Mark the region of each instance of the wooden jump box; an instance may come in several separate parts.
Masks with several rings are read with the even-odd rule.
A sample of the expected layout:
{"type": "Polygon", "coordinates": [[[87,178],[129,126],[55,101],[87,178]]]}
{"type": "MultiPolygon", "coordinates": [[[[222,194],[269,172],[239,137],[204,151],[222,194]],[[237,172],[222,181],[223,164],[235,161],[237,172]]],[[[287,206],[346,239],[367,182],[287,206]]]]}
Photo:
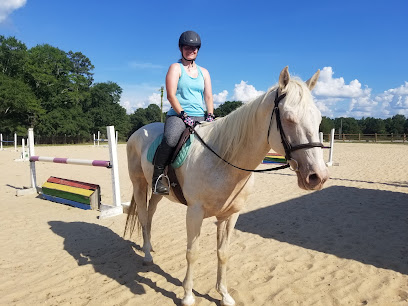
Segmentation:
{"type": "Polygon", "coordinates": [[[51,176],[42,186],[42,196],[43,198],[51,201],[76,207],[87,210],[91,209],[97,211],[100,207],[101,194],[99,185],[55,177],[51,176]]]}

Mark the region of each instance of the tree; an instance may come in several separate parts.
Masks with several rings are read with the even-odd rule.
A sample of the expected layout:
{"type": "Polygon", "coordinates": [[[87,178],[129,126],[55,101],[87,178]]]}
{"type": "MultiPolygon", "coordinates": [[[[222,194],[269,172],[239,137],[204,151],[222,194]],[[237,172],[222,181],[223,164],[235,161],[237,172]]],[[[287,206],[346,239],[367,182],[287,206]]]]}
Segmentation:
{"type": "Polygon", "coordinates": [[[93,75],[92,71],[94,68],[94,66],[88,58],[80,52],[75,52],[69,51],[67,54],[71,64],[70,69],[68,73],[69,83],[68,94],[73,104],[81,104],[87,107],[86,103],[89,101],[90,87],[93,82],[93,75]]]}
{"type": "Polygon", "coordinates": [[[19,41],[14,37],[5,38],[5,37],[0,35],[0,72],[5,75],[14,78],[22,78],[24,70],[24,64],[26,60],[27,52],[27,48],[25,44],[19,41]]]}
{"type": "Polygon", "coordinates": [[[355,118],[345,117],[340,117],[342,118],[338,118],[334,119],[335,128],[342,134],[356,134],[361,133],[361,129],[359,124],[357,120],[355,118]]]}
{"type": "Polygon", "coordinates": [[[360,126],[361,124],[362,133],[367,134],[374,134],[376,133],[381,134],[385,134],[386,132],[385,123],[382,119],[378,119],[371,117],[367,117],[366,119],[362,118],[360,122],[361,122],[360,126]]]}
{"type": "Polygon", "coordinates": [[[135,131],[142,127],[142,126],[155,122],[160,122],[161,120],[161,111],[159,107],[155,104],[151,104],[145,109],[141,108],[137,109],[134,113],[130,115],[131,130],[129,134],[129,136],[135,131]]]}
{"type": "Polygon", "coordinates": [[[334,128],[334,121],[331,119],[327,117],[323,116],[322,119],[319,130],[321,132],[325,134],[330,134],[332,129],[334,128]]]}
{"type": "Polygon", "coordinates": [[[19,79],[15,79],[0,73],[0,125],[2,133],[12,133],[16,132],[21,135],[25,134],[27,127],[34,126],[37,120],[44,112],[40,105],[40,101],[36,97],[29,86],[19,79]]]}
{"type": "Polygon", "coordinates": [[[399,134],[403,134],[404,132],[404,126],[407,120],[404,115],[399,114],[389,118],[385,119],[385,124],[387,132],[388,133],[399,134]]]}
{"type": "Polygon", "coordinates": [[[62,106],[58,104],[58,102],[67,103],[69,98],[61,98],[62,96],[67,94],[70,84],[69,79],[69,73],[71,66],[71,64],[65,52],[59,49],[46,44],[44,45],[39,45],[29,50],[26,65],[25,64],[26,79],[32,88],[38,99],[40,99],[43,108],[49,111],[62,106]],[[59,99],[55,98],[60,95],[59,99]]]}
{"type": "Polygon", "coordinates": [[[222,104],[217,108],[214,111],[214,115],[220,117],[226,116],[227,115],[239,107],[243,105],[244,104],[240,101],[226,101],[226,102],[222,104]]]}
{"type": "Polygon", "coordinates": [[[92,125],[91,130],[93,134],[100,130],[105,130],[108,125],[114,125],[122,137],[128,134],[130,129],[130,120],[126,113],[126,110],[119,104],[122,91],[122,88],[114,82],[107,82],[105,83],[98,83],[92,86],[90,92],[90,97],[89,108],[83,110],[89,114],[92,125]]]}

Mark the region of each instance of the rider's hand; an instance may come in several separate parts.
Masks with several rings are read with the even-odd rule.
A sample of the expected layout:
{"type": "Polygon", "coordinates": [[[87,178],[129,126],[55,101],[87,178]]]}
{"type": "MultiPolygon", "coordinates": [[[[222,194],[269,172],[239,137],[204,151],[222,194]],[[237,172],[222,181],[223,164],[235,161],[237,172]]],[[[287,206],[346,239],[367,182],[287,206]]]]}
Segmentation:
{"type": "Polygon", "coordinates": [[[215,117],[213,113],[208,113],[208,114],[205,121],[207,122],[211,122],[214,121],[215,117]]]}
{"type": "Polygon", "coordinates": [[[196,125],[196,122],[183,111],[182,111],[179,116],[183,121],[186,125],[186,126],[193,127],[196,125]]]}

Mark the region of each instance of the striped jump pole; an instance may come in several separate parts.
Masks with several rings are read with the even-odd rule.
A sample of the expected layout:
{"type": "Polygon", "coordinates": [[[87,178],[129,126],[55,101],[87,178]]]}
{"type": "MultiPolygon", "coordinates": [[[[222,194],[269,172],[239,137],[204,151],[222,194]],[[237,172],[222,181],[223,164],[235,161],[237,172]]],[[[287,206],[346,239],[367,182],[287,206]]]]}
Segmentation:
{"type": "Polygon", "coordinates": [[[111,164],[110,165],[110,161],[96,160],[87,160],[81,159],[63,158],[54,157],[36,156],[31,156],[29,159],[30,162],[50,162],[54,163],[71,164],[82,165],[93,166],[110,168],[111,164]]]}
{"type": "Polygon", "coordinates": [[[26,195],[24,194],[40,193],[40,188],[37,184],[35,162],[48,162],[64,164],[71,164],[87,166],[104,167],[111,169],[113,200],[114,201],[113,206],[109,205],[101,204],[100,209],[100,218],[105,218],[118,215],[123,213],[123,209],[120,196],[119,174],[118,167],[117,148],[116,143],[114,126],[107,126],[107,132],[109,145],[110,159],[109,161],[101,160],[91,160],[67,158],[36,156],[34,150],[34,135],[32,127],[29,129],[28,134],[29,154],[30,168],[31,188],[25,189],[17,190],[17,196],[26,195]]]}

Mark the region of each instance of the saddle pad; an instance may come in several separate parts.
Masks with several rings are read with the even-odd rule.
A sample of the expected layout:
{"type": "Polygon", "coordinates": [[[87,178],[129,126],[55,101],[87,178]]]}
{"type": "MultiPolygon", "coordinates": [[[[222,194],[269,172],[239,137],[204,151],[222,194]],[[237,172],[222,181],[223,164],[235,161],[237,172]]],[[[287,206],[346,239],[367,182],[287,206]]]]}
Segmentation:
{"type": "MultiPolygon", "coordinates": [[[[189,138],[180,150],[179,154],[177,156],[172,164],[171,164],[174,169],[179,168],[184,162],[188,154],[192,144],[194,140],[194,136],[192,133],[189,138]]],[[[153,141],[148,150],[147,156],[147,160],[151,163],[153,162],[153,159],[156,151],[162,140],[163,136],[163,134],[161,134],[153,141]]]]}

